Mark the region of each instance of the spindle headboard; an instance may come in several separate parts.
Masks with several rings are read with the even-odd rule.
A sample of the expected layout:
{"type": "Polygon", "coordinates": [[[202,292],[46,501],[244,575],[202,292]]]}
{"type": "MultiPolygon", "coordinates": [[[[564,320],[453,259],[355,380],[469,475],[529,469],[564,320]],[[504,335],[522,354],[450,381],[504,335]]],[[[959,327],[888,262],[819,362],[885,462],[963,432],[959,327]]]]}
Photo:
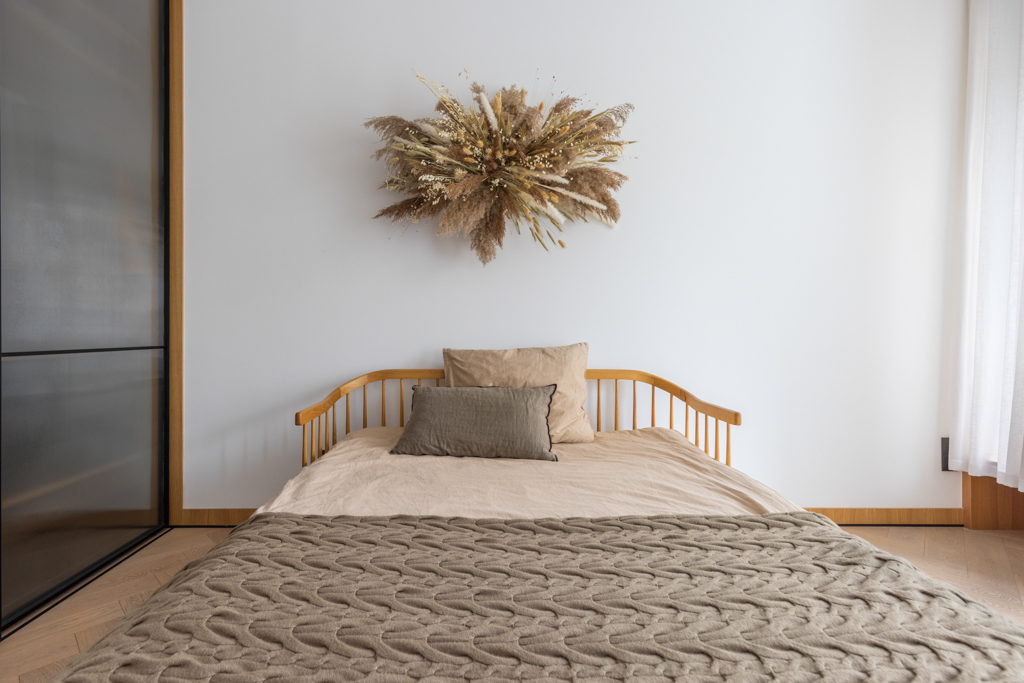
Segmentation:
{"type": "MultiPolygon", "coordinates": [[[[683,402],[683,435],[708,455],[721,460],[720,424],[725,422],[725,464],[731,467],[731,426],[741,424],[741,413],[702,401],[677,385],[657,376],[642,371],[588,369],[585,376],[588,381],[588,403],[596,403],[596,411],[588,406],[588,414],[596,416],[596,431],[606,431],[607,420],[603,420],[602,405],[612,400],[613,430],[620,430],[620,405],[628,399],[627,408],[632,413],[628,429],[637,429],[639,401],[637,383],[650,386],[650,426],[656,426],[658,389],[663,393],[662,406],[667,395],[668,407],[668,427],[675,429],[675,404],[677,400],[683,402]],[[602,394],[602,382],[614,382],[612,391],[602,394]],[[631,383],[623,393],[620,400],[620,382],[631,383]]],[[[397,397],[392,391],[392,417],[397,402],[398,426],[405,427],[406,407],[412,392],[405,392],[405,382],[415,382],[421,385],[425,380],[439,386],[445,378],[444,369],[392,369],[371,372],[351,380],[333,390],[321,401],[296,413],[295,423],[303,429],[302,465],[306,466],[327,452],[338,440],[338,403],[344,398],[344,434],[357,429],[352,420],[353,403],[361,416],[361,428],[369,427],[368,417],[371,405],[379,403],[380,426],[387,426],[388,399],[387,382],[397,383],[397,397]],[[368,392],[368,386],[379,383],[379,391],[368,392]]],[[[647,417],[645,404],[641,415],[647,417]]]]}

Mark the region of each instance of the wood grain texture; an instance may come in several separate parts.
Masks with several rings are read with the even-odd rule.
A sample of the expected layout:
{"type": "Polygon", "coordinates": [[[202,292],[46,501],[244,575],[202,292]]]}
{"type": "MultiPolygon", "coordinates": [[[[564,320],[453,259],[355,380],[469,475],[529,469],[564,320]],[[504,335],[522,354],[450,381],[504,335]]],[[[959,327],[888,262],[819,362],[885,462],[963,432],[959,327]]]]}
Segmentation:
{"type": "MultiPolygon", "coordinates": [[[[926,530],[924,555],[929,558],[944,562],[960,565],[966,565],[966,553],[964,535],[961,528],[953,527],[931,527],[926,530]]],[[[1024,568],[1020,573],[1024,576],[1024,568]]]]}
{"type": "Polygon", "coordinates": [[[244,509],[182,509],[180,526],[208,526],[217,527],[238,525],[246,520],[256,511],[252,508],[244,509]]]}
{"type": "Polygon", "coordinates": [[[932,577],[950,584],[995,610],[1024,624],[1024,557],[1018,556],[1024,546],[1024,531],[994,531],[972,530],[954,527],[871,527],[851,526],[843,528],[882,549],[907,560],[932,577]]]}
{"type": "Polygon", "coordinates": [[[964,524],[967,528],[981,530],[1024,530],[1024,493],[1017,490],[1000,484],[993,477],[975,477],[963,472],[963,490],[964,524]]]}
{"type": "Polygon", "coordinates": [[[183,0],[170,0],[168,9],[169,129],[169,173],[168,278],[169,284],[168,307],[168,500],[169,524],[174,525],[183,524],[183,348],[183,0]]]}
{"type": "Polygon", "coordinates": [[[839,525],[883,525],[887,526],[900,525],[962,525],[964,521],[964,511],[960,508],[806,508],[810,511],[824,515],[839,525]]]}
{"type": "Polygon", "coordinates": [[[44,683],[48,681],[74,659],[74,656],[70,656],[57,660],[31,671],[21,674],[16,680],[20,683],[44,683]]]}

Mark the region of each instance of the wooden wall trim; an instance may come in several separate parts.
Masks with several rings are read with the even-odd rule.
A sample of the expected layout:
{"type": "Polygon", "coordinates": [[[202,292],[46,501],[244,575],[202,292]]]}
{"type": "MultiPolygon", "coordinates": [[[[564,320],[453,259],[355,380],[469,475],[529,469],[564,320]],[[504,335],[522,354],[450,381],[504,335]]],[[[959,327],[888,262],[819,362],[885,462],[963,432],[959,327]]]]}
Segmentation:
{"type": "Polygon", "coordinates": [[[249,509],[186,509],[180,510],[180,522],[176,525],[183,526],[234,526],[246,521],[255,511],[254,507],[249,509]]]}
{"type": "Polygon", "coordinates": [[[807,508],[808,511],[820,513],[840,525],[880,525],[887,526],[910,525],[953,525],[958,526],[964,524],[964,510],[960,508],[807,508]]]}
{"type": "Polygon", "coordinates": [[[168,499],[169,525],[188,524],[183,513],[183,244],[183,0],[169,0],[168,34],[169,160],[169,230],[168,363],[168,499]]]}
{"type": "Polygon", "coordinates": [[[1024,530],[1024,493],[1017,490],[1000,484],[993,477],[975,477],[963,472],[963,488],[964,526],[970,529],[985,530],[1024,530]]]}
{"type": "Polygon", "coordinates": [[[169,206],[168,243],[169,293],[168,300],[168,521],[171,526],[233,526],[245,521],[256,509],[185,509],[183,491],[183,264],[184,257],[183,198],[183,0],[168,0],[168,64],[169,206]]]}

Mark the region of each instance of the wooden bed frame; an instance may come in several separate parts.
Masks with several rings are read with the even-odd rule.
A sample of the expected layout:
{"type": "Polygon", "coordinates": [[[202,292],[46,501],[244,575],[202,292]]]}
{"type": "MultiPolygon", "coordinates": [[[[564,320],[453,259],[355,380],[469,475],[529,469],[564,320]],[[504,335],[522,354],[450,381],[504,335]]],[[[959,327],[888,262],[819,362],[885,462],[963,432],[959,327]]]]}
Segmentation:
{"type": "MultiPolygon", "coordinates": [[[[725,422],[725,464],[731,467],[731,426],[741,424],[741,413],[702,401],[677,385],[657,376],[642,371],[587,369],[586,380],[596,380],[596,430],[602,431],[601,381],[614,381],[614,413],[613,430],[620,430],[619,385],[621,381],[632,382],[632,419],[630,429],[637,429],[637,382],[649,385],[651,397],[651,427],[655,426],[656,389],[669,395],[669,427],[674,429],[674,406],[676,398],[684,403],[683,422],[683,435],[709,455],[720,461],[720,423],[725,422]],[[692,409],[693,415],[693,438],[690,431],[690,413],[692,409]],[[702,414],[704,419],[703,433],[699,422],[702,414]]],[[[386,388],[388,380],[398,381],[399,427],[405,427],[405,397],[404,384],[407,380],[422,385],[423,380],[434,380],[436,387],[445,379],[444,369],[392,369],[372,372],[353,379],[336,388],[321,401],[296,413],[295,424],[302,427],[302,465],[306,466],[326,453],[338,440],[338,401],[345,398],[344,417],[345,435],[354,429],[351,417],[350,393],[362,387],[362,428],[368,427],[367,386],[379,382],[379,390],[381,413],[380,426],[387,426],[387,411],[386,388]]]]}

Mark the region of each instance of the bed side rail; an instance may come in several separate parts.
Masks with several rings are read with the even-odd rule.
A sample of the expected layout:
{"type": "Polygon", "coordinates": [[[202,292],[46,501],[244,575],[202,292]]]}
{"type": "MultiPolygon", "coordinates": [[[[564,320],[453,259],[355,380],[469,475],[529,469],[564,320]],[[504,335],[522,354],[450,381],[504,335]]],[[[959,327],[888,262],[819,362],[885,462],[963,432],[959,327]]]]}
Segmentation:
{"type": "Polygon", "coordinates": [[[334,390],[319,402],[296,413],[295,424],[303,427],[302,465],[306,466],[320,457],[337,443],[337,410],[339,400],[345,398],[344,428],[347,435],[352,429],[350,394],[362,387],[362,428],[368,427],[368,406],[367,385],[379,381],[381,385],[380,395],[381,419],[380,426],[387,426],[386,380],[399,380],[399,426],[404,428],[405,416],[404,381],[415,381],[421,385],[424,379],[438,387],[444,378],[444,369],[393,369],[372,372],[349,381],[334,390]]]}
{"type": "Polygon", "coordinates": [[[616,369],[587,369],[586,379],[596,381],[596,421],[597,431],[602,431],[602,408],[601,381],[613,381],[613,430],[620,430],[620,409],[619,388],[621,382],[631,383],[631,400],[632,416],[630,429],[638,429],[638,383],[649,385],[651,398],[650,411],[650,427],[656,426],[657,389],[665,392],[669,398],[669,428],[676,430],[674,408],[677,399],[683,402],[683,435],[715,460],[721,460],[721,423],[725,423],[725,464],[731,467],[731,426],[741,424],[742,418],[739,412],[712,404],[702,400],[675,384],[653,374],[640,371],[616,369]],[[693,429],[691,433],[691,411],[693,429]],[[701,423],[703,416],[703,430],[701,423]]]}

